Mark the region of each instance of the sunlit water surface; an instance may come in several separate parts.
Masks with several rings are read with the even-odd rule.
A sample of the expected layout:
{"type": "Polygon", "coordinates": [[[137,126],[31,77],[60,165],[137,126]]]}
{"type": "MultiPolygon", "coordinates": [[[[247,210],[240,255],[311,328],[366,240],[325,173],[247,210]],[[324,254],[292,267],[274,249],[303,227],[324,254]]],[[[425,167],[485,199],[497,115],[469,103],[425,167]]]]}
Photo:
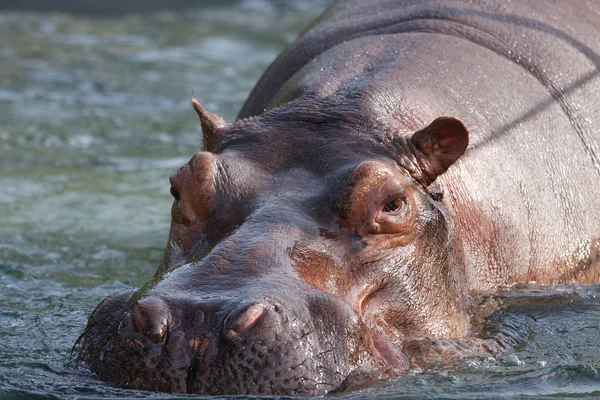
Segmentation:
{"type": "MultiPolygon", "coordinates": [[[[170,203],[168,177],[199,148],[200,134],[197,118],[188,104],[192,89],[207,107],[231,121],[265,67],[325,5],[325,1],[284,2],[273,0],[249,0],[191,10],[105,15],[74,15],[58,12],[0,12],[0,397],[47,398],[173,397],[167,395],[119,389],[98,381],[84,369],[72,366],[71,349],[93,308],[105,295],[146,282],[158,264],[168,232],[170,203]]],[[[416,370],[406,376],[344,398],[406,398],[600,397],[600,304],[598,287],[568,287],[548,289],[529,289],[506,294],[510,308],[497,316],[499,325],[526,331],[525,340],[510,353],[496,358],[478,358],[428,371],[416,370]]]]}

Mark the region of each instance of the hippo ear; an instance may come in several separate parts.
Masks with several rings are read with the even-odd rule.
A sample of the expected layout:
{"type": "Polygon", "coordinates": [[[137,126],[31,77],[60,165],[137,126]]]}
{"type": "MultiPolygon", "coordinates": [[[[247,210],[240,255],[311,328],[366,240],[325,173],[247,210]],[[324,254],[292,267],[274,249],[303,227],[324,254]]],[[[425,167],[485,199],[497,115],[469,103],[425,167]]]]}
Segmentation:
{"type": "Polygon", "coordinates": [[[207,111],[193,95],[191,98],[191,104],[199,117],[203,134],[203,150],[209,152],[213,150],[219,142],[225,128],[229,125],[223,118],[216,114],[207,111]]]}
{"type": "Polygon", "coordinates": [[[463,123],[456,119],[451,117],[441,117],[436,119],[428,126],[414,133],[411,138],[412,143],[416,149],[415,154],[423,171],[426,180],[425,185],[427,186],[433,182],[436,178],[447,170],[466,150],[469,140],[469,134],[463,123]]]}

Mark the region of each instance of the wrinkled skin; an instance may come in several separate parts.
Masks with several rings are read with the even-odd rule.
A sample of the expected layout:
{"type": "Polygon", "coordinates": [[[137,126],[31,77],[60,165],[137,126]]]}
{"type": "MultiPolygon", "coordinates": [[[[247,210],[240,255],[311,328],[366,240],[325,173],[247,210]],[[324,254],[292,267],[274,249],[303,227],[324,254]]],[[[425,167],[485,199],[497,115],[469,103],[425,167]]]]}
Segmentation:
{"type": "Polygon", "coordinates": [[[105,299],[90,316],[80,355],[100,377],[126,387],[164,391],[215,394],[320,395],[365,381],[403,374],[412,365],[463,356],[476,351],[502,349],[503,344],[477,337],[475,306],[481,296],[517,282],[560,283],[597,283],[600,275],[600,113],[600,12],[597,2],[519,2],[515,4],[457,1],[358,1],[335,4],[270,67],[244,105],[238,121],[230,125],[192,100],[203,128],[203,149],[170,178],[173,202],[171,229],[164,256],[153,280],[139,289],[118,293],[105,299]]]}

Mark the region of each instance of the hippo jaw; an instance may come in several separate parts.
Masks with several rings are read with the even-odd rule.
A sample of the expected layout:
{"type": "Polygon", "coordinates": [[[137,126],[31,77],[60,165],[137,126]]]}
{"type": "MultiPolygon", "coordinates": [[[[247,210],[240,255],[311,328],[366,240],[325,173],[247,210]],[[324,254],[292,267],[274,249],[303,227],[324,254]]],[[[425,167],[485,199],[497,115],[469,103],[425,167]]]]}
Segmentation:
{"type": "Polygon", "coordinates": [[[153,281],[139,289],[111,296],[98,306],[89,321],[80,355],[101,378],[126,387],[171,392],[214,394],[322,395],[338,388],[348,376],[365,371],[381,371],[390,376],[406,372],[412,354],[404,348],[405,343],[416,343],[422,337],[461,338],[469,331],[469,321],[466,311],[470,301],[462,284],[460,244],[454,236],[453,221],[434,182],[466,150],[468,133],[459,121],[443,117],[411,136],[381,131],[381,137],[372,135],[370,121],[360,118],[364,126],[348,125],[334,109],[323,115],[325,107],[315,104],[310,119],[284,106],[256,118],[227,125],[202,121],[219,136],[205,139],[211,149],[198,153],[170,179],[174,198],[171,230],[164,257],[153,281]],[[316,129],[327,122],[328,131],[316,129]],[[286,134],[281,142],[271,139],[286,134]]]}

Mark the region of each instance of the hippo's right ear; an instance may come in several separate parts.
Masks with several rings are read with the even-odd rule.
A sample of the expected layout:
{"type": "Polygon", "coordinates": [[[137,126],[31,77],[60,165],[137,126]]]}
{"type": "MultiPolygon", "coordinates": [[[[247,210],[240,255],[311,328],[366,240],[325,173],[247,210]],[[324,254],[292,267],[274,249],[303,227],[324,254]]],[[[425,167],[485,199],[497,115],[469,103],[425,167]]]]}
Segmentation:
{"type": "Polygon", "coordinates": [[[203,134],[203,150],[210,152],[214,149],[219,142],[225,129],[229,124],[224,119],[218,115],[207,111],[193,95],[190,100],[193,107],[199,117],[203,134]]]}
{"type": "Polygon", "coordinates": [[[427,186],[433,182],[437,177],[443,173],[466,151],[469,141],[469,134],[463,123],[457,119],[450,117],[441,117],[436,119],[428,126],[414,133],[410,139],[416,150],[414,152],[423,173],[425,180],[424,184],[427,186]]]}

